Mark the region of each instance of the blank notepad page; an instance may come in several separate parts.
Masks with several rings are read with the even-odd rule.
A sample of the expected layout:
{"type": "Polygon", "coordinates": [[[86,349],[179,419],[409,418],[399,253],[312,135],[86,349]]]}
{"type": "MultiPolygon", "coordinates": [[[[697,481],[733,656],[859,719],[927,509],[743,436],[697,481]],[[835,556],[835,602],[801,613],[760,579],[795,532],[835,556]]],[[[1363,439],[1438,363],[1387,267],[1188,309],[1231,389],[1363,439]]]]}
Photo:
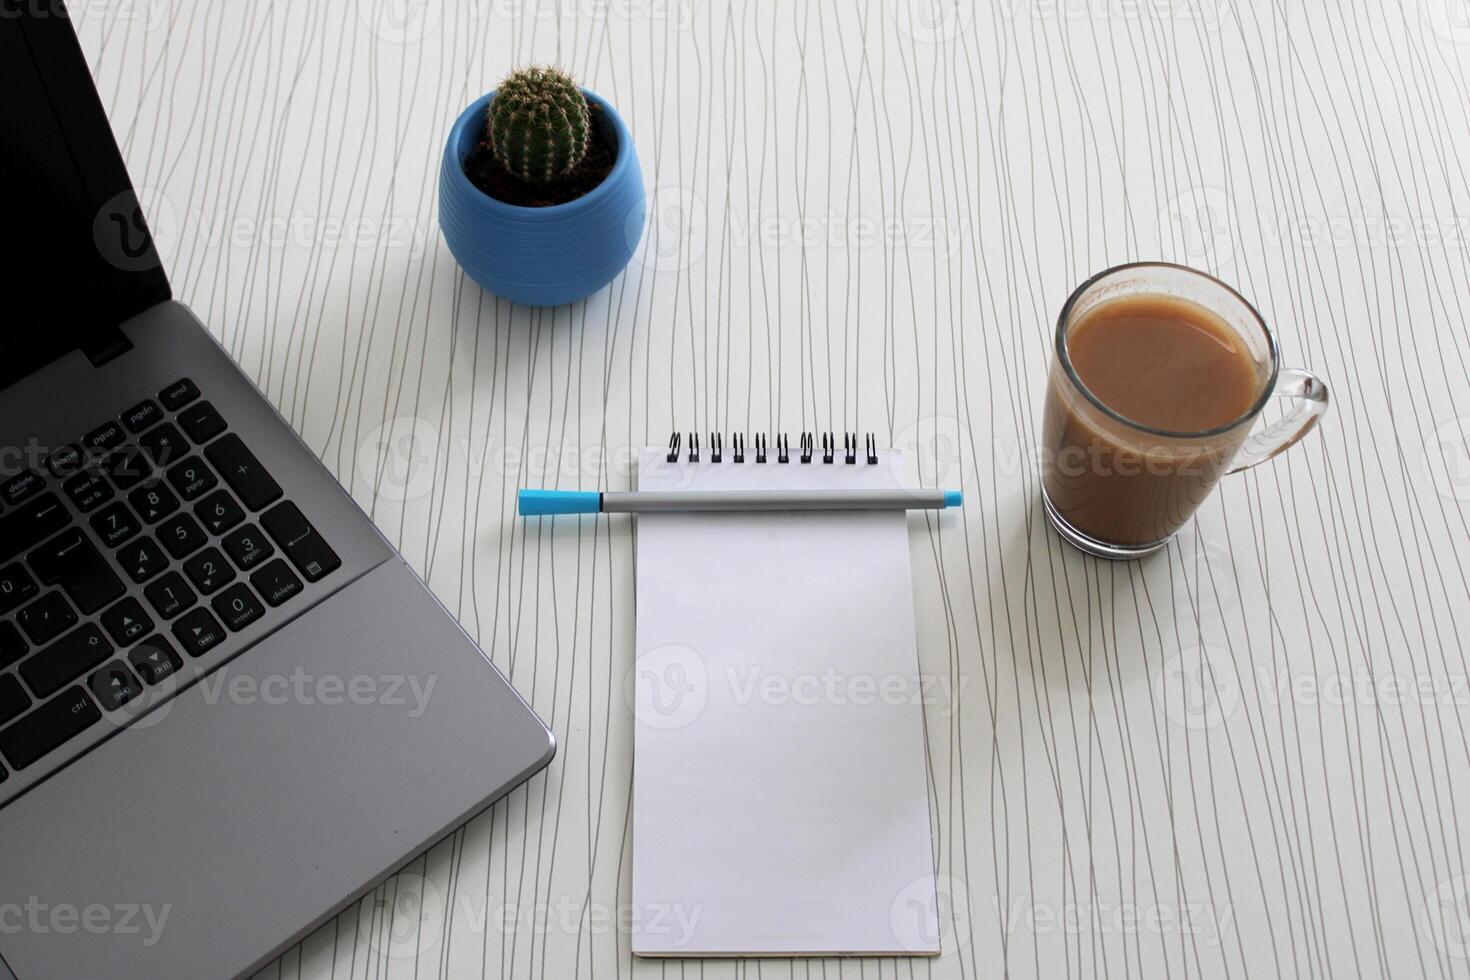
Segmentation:
{"type": "MultiPolygon", "coordinates": [[[[638,518],[633,868],[633,951],[644,956],[930,954],[939,952],[923,722],[906,515],[893,512],[644,515],[638,518]]],[[[881,452],[879,465],[811,462],[757,463],[666,461],[667,449],[645,449],[640,456],[639,490],[889,489],[901,485],[901,458],[881,452]]]]}

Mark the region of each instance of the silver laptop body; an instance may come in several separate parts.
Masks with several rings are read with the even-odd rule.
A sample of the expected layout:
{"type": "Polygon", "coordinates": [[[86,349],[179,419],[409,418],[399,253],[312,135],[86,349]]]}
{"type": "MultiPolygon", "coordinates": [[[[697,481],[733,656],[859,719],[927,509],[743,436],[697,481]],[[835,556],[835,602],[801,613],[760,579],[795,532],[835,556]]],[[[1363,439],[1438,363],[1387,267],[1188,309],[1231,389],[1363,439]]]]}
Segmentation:
{"type": "Polygon", "coordinates": [[[554,738],[186,307],[172,300],[70,24],[56,5],[37,4],[0,23],[0,70],[11,106],[0,107],[0,176],[11,220],[37,224],[35,249],[12,259],[0,319],[0,909],[0,979],[214,977],[247,974],[275,957],[552,759],[554,738]]]}

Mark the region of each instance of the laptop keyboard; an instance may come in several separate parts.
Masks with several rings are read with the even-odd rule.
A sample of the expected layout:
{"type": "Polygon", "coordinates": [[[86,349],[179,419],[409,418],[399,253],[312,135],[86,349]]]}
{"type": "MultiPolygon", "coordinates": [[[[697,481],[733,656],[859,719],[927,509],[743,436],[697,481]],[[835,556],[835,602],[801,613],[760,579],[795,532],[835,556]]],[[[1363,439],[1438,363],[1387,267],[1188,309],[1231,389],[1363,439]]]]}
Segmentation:
{"type": "Polygon", "coordinates": [[[183,668],[184,656],[199,657],[340,567],[340,560],[244,443],[191,380],[182,379],[47,456],[44,466],[0,480],[0,785],[183,668]],[[142,599],[127,594],[129,584],[142,588],[142,599]]]}

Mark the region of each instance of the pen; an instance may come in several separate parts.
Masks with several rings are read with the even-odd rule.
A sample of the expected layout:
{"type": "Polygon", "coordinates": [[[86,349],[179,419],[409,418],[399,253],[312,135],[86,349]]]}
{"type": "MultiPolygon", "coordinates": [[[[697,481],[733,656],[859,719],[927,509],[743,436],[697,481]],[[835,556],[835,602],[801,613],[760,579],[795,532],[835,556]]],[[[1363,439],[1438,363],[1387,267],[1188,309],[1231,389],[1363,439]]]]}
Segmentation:
{"type": "Polygon", "coordinates": [[[958,490],[929,489],[911,490],[818,490],[779,492],[751,491],[668,491],[596,492],[521,489],[517,498],[520,516],[596,513],[632,513],[822,511],[941,509],[962,506],[962,493],[958,490]]]}

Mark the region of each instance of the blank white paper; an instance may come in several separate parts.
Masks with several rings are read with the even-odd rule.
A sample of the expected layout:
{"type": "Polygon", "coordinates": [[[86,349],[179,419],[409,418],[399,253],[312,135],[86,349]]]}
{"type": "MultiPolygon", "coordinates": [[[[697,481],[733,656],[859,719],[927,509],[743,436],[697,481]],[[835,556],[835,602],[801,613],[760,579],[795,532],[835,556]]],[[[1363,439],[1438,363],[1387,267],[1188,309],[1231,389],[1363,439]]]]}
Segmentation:
{"type": "MultiPolygon", "coordinates": [[[[939,940],[923,726],[924,687],[919,676],[906,514],[898,512],[647,515],[638,518],[636,660],[632,682],[635,724],[632,936],[634,952],[643,956],[938,954],[939,940]]],[[[640,490],[893,488],[902,485],[902,455],[883,451],[879,465],[810,463],[743,462],[666,463],[666,449],[650,448],[640,453],[640,490]]]]}

